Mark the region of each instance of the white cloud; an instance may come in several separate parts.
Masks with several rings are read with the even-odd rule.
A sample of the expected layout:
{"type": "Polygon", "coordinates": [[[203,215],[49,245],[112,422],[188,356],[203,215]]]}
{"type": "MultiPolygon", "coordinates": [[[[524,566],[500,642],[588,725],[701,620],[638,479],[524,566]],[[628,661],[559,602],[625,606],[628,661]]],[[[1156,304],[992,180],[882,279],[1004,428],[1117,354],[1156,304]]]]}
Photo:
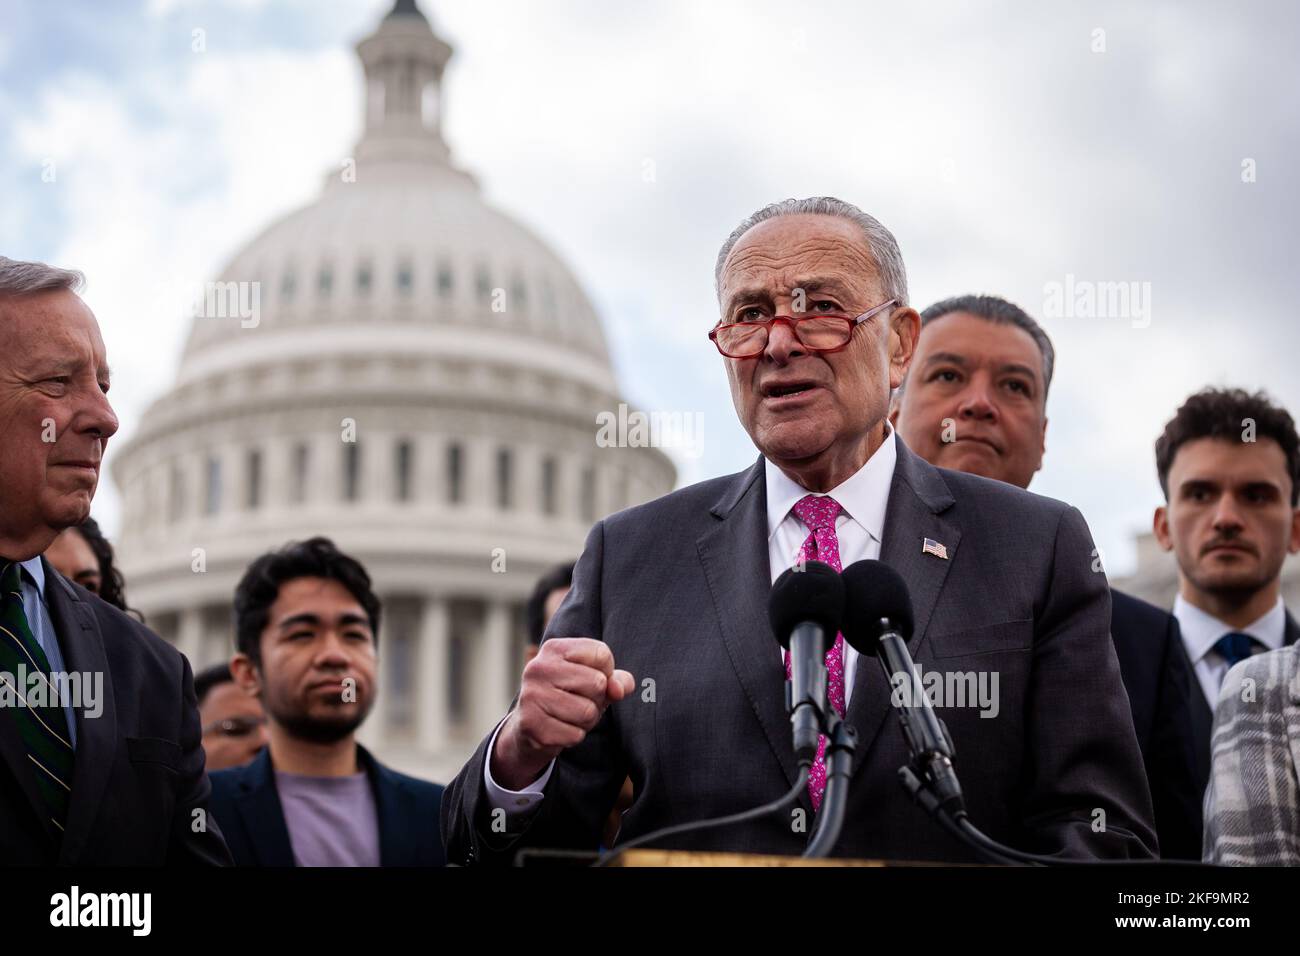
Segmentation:
{"type": "MultiPolygon", "coordinates": [[[[32,163],[54,158],[60,199],[71,226],[50,260],[85,271],[89,280],[85,298],[99,319],[115,374],[113,400],[123,427],[109,450],[129,436],[145,407],[170,384],[189,324],[174,295],[176,288],[211,278],[231,253],[275,215],[313,198],[329,165],[350,149],[349,130],[356,83],[351,57],[339,50],[321,54],[261,53],[196,55],[182,85],[170,86],[159,77],[139,76],[140,83],[155,91],[149,105],[163,120],[145,123],[140,117],[140,97],[112,91],[87,76],[71,74],[48,86],[15,128],[14,147],[20,158],[32,163]]],[[[96,512],[111,531],[117,529],[117,492],[106,478],[97,496],[96,512]]]]}
{"type": "MultiPolygon", "coordinates": [[[[1028,5],[863,6],[838,0],[791,7],[768,0],[612,5],[593,0],[469,2],[423,0],[425,11],[457,49],[446,79],[447,139],[491,199],[557,245],[604,312],[617,364],[632,398],[645,406],[705,412],[707,449],[682,475],[688,481],[748,465],[754,453],[732,414],[721,369],[702,334],[713,318],[712,257],[733,224],[762,203],[789,195],[839,194],[877,214],[900,237],[917,305],[965,290],[1004,294],[1041,316],[1044,282],[1064,277],[1153,282],[1152,327],[1046,319],[1059,351],[1046,466],[1033,488],[1080,504],[1114,567],[1125,564],[1131,528],[1157,500],[1150,443],[1182,398],[1208,381],[1266,385],[1294,407],[1300,402],[1283,346],[1297,334],[1288,326],[1300,288],[1284,252],[1298,201],[1286,178],[1298,137],[1295,85],[1272,68],[1290,13],[1230,18],[1191,4],[1136,11],[1114,3],[1083,11],[1028,5]],[[1262,182],[1249,188],[1235,181],[1242,156],[1259,158],[1262,182]],[[1090,52],[1091,30],[1107,29],[1107,53],[1090,52]]],[[[58,259],[85,268],[116,365],[131,369],[119,410],[128,424],[170,380],[184,330],[172,316],[140,308],[142,274],[204,279],[279,213],[316,195],[323,173],[350,151],[360,114],[360,70],[350,44],[374,25],[388,2],[357,3],[354,20],[310,3],[293,9],[342,24],[336,47],[323,54],[210,52],[194,58],[180,83],[147,61],[120,91],[60,76],[20,126],[29,160],[57,151],[71,228],[58,259]],[[137,117],[142,101],[165,118],[147,126],[137,117]]],[[[189,0],[150,0],[159,16],[189,6],[189,0]]]]}

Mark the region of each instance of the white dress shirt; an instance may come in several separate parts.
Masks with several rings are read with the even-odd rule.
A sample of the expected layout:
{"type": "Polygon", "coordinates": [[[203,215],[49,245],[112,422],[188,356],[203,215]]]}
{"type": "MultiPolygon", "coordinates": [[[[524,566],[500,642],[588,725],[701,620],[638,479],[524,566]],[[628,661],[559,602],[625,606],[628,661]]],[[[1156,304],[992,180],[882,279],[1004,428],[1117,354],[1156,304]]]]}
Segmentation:
{"type": "Polygon", "coordinates": [[[1174,602],[1173,613],[1178,621],[1183,642],[1211,711],[1215,709],[1218,700],[1220,688],[1229,669],[1228,661],[1214,650],[1214,644],[1226,634],[1236,631],[1248,634],[1258,640],[1270,651],[1283,647],[1285,636],[1285,607],[1280,595],[1273,608],[1245,628],[1235,628],[1188,602],[1179,594],[1174,602]]]}
{"type": "MultiPolygon", "coordinates": [[[[839,503],[842,511],[835,520],[842,568],[860,560],[879,558],[889,493],[897,459],[896,440],[893,428],[886,421],[887,435],[881,446],[856,473],[827,493],[839,503]]],[[[796,562],[801,548],[811,531],[792,511],[795,504],[810,492],[790,478],[769,460],[765,461],[769,567],[773,581],[796,562]]],[[[486,793],[491,808],[505,810],[507,819],[526,816],[539,805],[555,764],[554,759],[540,778],[521,791],[511,791],[497,785],[490,772],[491,757],[500,728],[499,723],[487,748],[484,772],[486,793]]],[[[845,642],[844,648],[845,707],[849,704],[859,653],[845,642]]]]}

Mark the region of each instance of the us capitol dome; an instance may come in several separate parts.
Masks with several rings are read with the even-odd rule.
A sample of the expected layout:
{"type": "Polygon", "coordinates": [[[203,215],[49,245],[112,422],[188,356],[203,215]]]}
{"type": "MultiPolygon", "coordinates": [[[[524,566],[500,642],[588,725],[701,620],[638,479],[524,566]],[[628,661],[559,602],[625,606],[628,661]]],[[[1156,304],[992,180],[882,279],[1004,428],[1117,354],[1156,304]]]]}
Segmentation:
{"type": "Polygon", "coordinates": [[[539,573],[578,555],[591,524],[603,515],[672,491],[676,469],[660,448],[598,448],[597,414],[617,410],[621,401],[600,319],[569,269],[535,234],[485,203],[474,177],[454,165],[440,129],[441,79],[452,52],[412,0],[399,0],[375,30],[356,46],[366,79],[364,130],[351,159],[331,172],[317,201],[274,222],[236,254],[213,284],[209,303],[256,304],[258,309],[195,316],[173,386],[147,409],[133,437],[117,450],[111,471],[122,497],[122,526],[117,547],[132,604],[198,668],[228,659],[233,649],[231,601],[236,583],[252,559],[289,541],[324,533],[365,565],[383,602],[377,702],[359,737],[385,761],[405,771],[447,781],[507,707],[517,686],[525,640],[523,605],[539,573]]]}

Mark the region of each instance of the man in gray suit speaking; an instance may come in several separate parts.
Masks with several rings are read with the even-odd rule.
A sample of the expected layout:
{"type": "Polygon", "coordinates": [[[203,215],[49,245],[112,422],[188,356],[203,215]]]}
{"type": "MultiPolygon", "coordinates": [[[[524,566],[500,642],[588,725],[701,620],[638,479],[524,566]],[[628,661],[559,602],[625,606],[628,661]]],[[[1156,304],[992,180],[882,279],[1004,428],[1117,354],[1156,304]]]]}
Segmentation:
{"type": "MultiPolygon", "coordinates": [[[[847,202],[826,198],[772,204],[742,222],[722,247],[715,272],[722,317],[708,336],[722,353],[737,413],[762,456],[745,472],[701,483],[603,519],[593,528],[540,652],[525,670],[516,704],[477,750],[445,793],[441,823],[450,862],[505,862],[523,847],[594,849],[622,783],[629,776],[635,793],[618,838],[621,842],[671,824],[734,813],[775,799],[795,785],[797,768],[784,700],[784,661],[765,614],[773,579],[802,558],[840,566],[877,557],[901,573],[910,590],[916,628],[908,644],[955,743],[955,761],[972,821],[993,838],[1022,849],[1073,858],[1150,857],[1156,848],[1149,794],[1109,631],[1109,593],[1088,528],[1077,509],[1006,484],[930,466],[906,448],[887,422],[890,393],[903,380],[919,334],[920,316],[908,306],[905,269],[895,238],[880,223],[847,202]],[[992,691],[966,701],[943,691],[958,686],[992,691]]],[[[835,856],[907,860],[973,861],[973,854],[912,803],[897,778],[909,755],[891,708],[891,687],[880,666],[838,639],[827,655],[830,702],[858,731],[846,820],[835,856]]],[[[802,853],[825,788],[825,770],[820,757],[795,811],[664,840],[663,847],[787,854],[802,853]]]]}

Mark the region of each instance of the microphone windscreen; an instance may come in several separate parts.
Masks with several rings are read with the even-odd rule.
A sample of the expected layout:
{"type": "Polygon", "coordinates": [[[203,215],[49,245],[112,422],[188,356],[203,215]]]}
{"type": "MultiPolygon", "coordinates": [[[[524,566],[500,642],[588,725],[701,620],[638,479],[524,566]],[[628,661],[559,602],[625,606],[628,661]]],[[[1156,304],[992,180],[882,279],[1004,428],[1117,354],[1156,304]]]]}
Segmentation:
{"type": "Polygon", "coordinates": [[[864,560],[853,563],[841,574],[845,593],[845,606],[842,630],[845,640],[862,653],[874,654],[876,642],[881,635],[881,619],[888,619],[906,641],[911,639],[914,623],[909,591],[906,582],[892,567],[878,560],[864,560]]]}
{"type": "Polygon", "coordinates": [[[817,622],[829,636],[840,630],[844,604],[844,587],[839,573],[825,563],[808,560],[801,571],[798,565],[785,571],[773,585],[769,600],[769,617],[773,631],[782,647],[788,648],[791,634],[796,625],[805,622],[817,622]]]}

